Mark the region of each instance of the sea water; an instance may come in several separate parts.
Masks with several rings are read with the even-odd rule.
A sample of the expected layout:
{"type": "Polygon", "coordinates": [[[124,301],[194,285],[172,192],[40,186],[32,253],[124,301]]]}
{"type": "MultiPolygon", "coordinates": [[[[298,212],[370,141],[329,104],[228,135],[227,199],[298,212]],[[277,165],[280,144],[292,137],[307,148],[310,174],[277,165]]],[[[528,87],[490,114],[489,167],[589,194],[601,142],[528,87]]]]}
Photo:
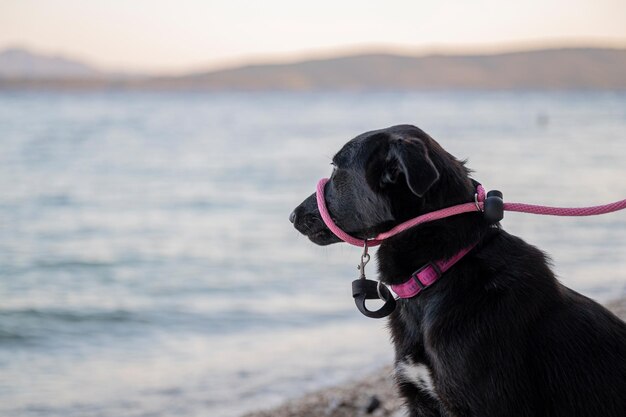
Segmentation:
{"type": "MultiPolygon", "coordinates": [[[[307,391],[358,377],[392,360],[392,350],[383,322],[360,316],[351,299],[350,282],[357,277],[358,249],[343,244],[319,248],[297,233],[288,221],[290,211],[312,192],[318,179],[331,173],[330,158],[347,140],[362,132],[402,123],[417,124],[475,171],[473,176],[487,187],[501,189],[507,201],[570,206],[600,204],[626,197],[626,94],[605,92],[255,93],[0,93],[0,416],[234,416],[249,410],[269,407],[307,391]]],[[[503,228],[546,250],[562,283],[600,301],[626,296],[626,212],[591,218],[558,218],[506,213],[503,228]]],[[[368,276],[375,279],[375,265],[369,265],[368,276]]]]}

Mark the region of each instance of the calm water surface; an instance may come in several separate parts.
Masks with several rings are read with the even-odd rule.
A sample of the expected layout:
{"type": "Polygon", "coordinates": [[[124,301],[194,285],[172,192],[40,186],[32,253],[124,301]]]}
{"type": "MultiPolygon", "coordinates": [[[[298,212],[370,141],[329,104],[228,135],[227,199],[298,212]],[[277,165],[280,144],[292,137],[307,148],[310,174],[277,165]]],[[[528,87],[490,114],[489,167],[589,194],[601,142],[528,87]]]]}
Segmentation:
{"type": "MultiPolygon", "coordinates": [[[[393,354],[382,322],[365,319],[355,309],[349,292],[360,250],[345,246],[316,247],[292,229],[287,217],[294,206],[313,191],[318,178],[330,174],[329,160],[345,141],[362,132],[404,122],[421,126],[458,158],[468,158],[476,177],[488,187],[501,189],[509,201],[569,205],[599,204],[626,197],[626,93],[528,93],[180,94],[120,93],[76,94],[0,93],[0,416],[235,416],[246,410],[267,407],[305,391],[358,376],[391,360],[393,354]]],[[[626,295],[626,212],[602,217],[572,219],[506,214],[503,227],[550,253],[561,282],[601,301],[626,295]]]]}

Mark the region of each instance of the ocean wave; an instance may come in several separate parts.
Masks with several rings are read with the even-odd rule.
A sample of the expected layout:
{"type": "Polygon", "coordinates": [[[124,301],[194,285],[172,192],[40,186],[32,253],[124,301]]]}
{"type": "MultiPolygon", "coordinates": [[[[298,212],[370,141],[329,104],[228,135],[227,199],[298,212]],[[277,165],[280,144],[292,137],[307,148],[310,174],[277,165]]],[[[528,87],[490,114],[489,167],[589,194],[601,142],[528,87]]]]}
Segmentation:
{"type": "Polygon", "coordinates": [[[276,313],[263,312],[253,308],[236,308],[210,312],[195,312],[170,308],[166,309],[153,308],[146,310],[77,310],[49,308],[45,309],[28,309],[0,310],[0,345],[29,344],[45,344],[57,342],[66,343],[70,340],[77,341],[103,337],[113,340],[122,338],[125,340],[149,338],[155,335],[202,334],[209,336],[225,335],[249,331],[260,331],[293,328],[301,329],[318,326],[330,322],[339,322],[352,319],[354,315],[341,311],[296,311],[276,313]]]}
{"type": "Polygon", "coordinates": [[[19,320],[35,318],[36,319],[43,319],[60,321],[73,323],[82,322],[118,322],[139,321],[135,314],[129,311],[125,310],[93,311],[86,311],[82,312],[69,310],[43,309],[16,309],[14,310],[0,310],[0,324],[5,320],[19,320]]]}
{"type": "Polygon", "coordinates": [[[18,343],[26,341],[30,339],[27,335],[14,331],[0,328],[0,345],[10,343],[18,343]]]}
{"type": "Polygon", "coordinates": [[[34,260],[23,264],[11,265],[10,264],[0,265],[0,274],[13,275],[23,274],[28,272],[69,271],[92,270],[101,270],[123,266],[135,266],[147,261],[139,259],[124,259],[102,260],[63,259],[51,259],[47,260],[34,260]]]}
{"type": "Polygon", "coordinates": [[[77,260],[59,260],[57,261],[40,261],[33,263],[32,267],[33,269],[50,270],[60,269],[93,268],[107,268],[117,266],[121,263],[120,262],[114,261],[99,261],[77,260]]]}
{"type": "Polygon", "coordinates": [[[67,342],[68,338],[82,338],[99,334],[114,336],[121,333],[126,334],[133,331],[137,324],[145,323],[147,321],[138,314],[125,310],[91,311],[77,311],[65,309],[28,309],[8,309],[0,310],[0,346],[13,345],[36,345],[45,344],[54,340],[67,342]]]}

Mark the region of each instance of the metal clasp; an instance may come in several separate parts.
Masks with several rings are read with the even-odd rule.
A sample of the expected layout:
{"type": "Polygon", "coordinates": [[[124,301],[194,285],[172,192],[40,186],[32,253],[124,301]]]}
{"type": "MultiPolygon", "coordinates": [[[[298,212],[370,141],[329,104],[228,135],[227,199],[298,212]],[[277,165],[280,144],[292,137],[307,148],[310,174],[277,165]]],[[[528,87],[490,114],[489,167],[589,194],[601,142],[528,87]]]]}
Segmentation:
{"type": "Polygon", "coordinates": [[[370,256],[368,252],[367,240],[365,240],[364,243],[364,248],[363,252],[361,256],[360,264],[356,268],[360,271],[360,275],[359,278],[361,279],[365,279],[365,267],[368,262],[369,262],[370,258],[370,256]]]}

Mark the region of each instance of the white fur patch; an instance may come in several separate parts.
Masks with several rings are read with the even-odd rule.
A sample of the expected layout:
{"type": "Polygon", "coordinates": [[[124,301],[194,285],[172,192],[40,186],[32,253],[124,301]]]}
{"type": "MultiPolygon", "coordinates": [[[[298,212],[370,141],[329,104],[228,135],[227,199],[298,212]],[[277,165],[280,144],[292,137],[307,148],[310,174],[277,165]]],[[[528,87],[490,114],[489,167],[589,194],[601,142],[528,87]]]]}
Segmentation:
{"type": "Polygon", "coordinates": [[[412,383],[419,388],[427,392],[432,398],[437,398],[437,395],[435,391],[430,370],[423,363],[417,363],[417,364],[410,360],[404,360],[406,361],[399,362],[396,367],[396,373],[397,377],[400,381],[412,383]]]}

